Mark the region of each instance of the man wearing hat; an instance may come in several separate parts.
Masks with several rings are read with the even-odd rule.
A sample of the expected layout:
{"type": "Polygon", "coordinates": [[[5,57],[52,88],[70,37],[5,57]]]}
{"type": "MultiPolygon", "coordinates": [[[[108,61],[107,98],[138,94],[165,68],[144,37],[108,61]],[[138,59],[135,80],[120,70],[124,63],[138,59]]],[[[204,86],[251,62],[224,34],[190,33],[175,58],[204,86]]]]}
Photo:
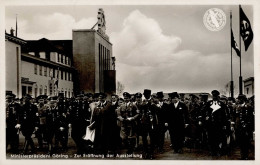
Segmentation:
{"type": "Polygon", "coordinates": [[[32,153],[35,152],[35,148],[34,143],[31,137],[35,129],[37,131],[39,123],[36,113],[38,112],[37,107],[33,104],[31,103],[31,99],[32,97],[28,94],[27,94],[22,98],[24,99],[24,103],[21,108],[21,110],[19,114],[19,124],[17,124],[16,128],[21,128],[22,133],[25,138],[25,141],[23,150],[23,154],[26,154],[29,146],[31,147],[31,151],[32,153]]]}
{"type": "Polygon", "coordinates": [[[20,105],[14,102],[15,95],[10,92],[9,94],[7,91],[6,96],[6,148],[7,150],[9,143],[10,145],[10,152],[13,153],[17,154],[18,153],[19,141],[19,131],[17,127],[16,129],[16,125],[18,124],[18,115],[20,107],[20,105]]]}
{"type": "Polygon", "coordinates": [[[171,98],[171,102],[168,107],[166,115],[167,117],[166,122],[166,126],[168,125],[169,132],[170,134],[171,144],[173,145],[174,153],[183,153],[182,147],[183,147],[184,140],[185,134],[184,136],[185,128],[186,127],[187,127],[189,123],[187,106],[183,103],[179,101],[179,94],[176,92],[172,92],[174,93],[170,93],[169,96],[171,98]]]}
{"type": "Polygon", "coordinates": [[[61,150],[63,151],[65,151],[67,150],[68,136],[68,123],[69,125],[68,116],[68,106],[65,101],[64,94],[65,93],[59,93],[56,106],[56,111],[58,114],[58,129],[56,130],[55,139],[55,146],[58,147],[60,142],[62,146],[61,150]]]}
{"type": "Polygon", "coordinates": [[[46,112],[47,108],[45,104],[44,103],[44,99],[45,98],[41,97],[36,100],[38,100],[38,104],[37,106],[38,112],[36,114],[37,118],[38,116],[39,124],[39,128],[35,133],[36,136],[38,140],[38,146],[39,144],[38,148],[41,149],[43,149],[43,139],[45,139],[46,133],[46,112]]]}
{"type": "Polygon", "coordinates": [[[237,141],[240,146],[241,152],[240,152],[242,161],[243,160],[247,160],[249,155],[250,142],[251,142],[253,134],[254,128],[254,117],[253,112],[254,114],[254,108],[250,105],[246,103],[247,99],[245,95],[242,94],[238,96],[238,104],[236,110],[237,114],[236,123],[237,141]]]}
{"type": "Polygon", "coordinates": [[[163,92],[157,92],[156,96],[158,100],[158,102],[156,106],[158,107],[156,113],[156,114],[158,118],[158,126],[156,131],[157,141],[156,143],[158,148],[158,150],[161,154],[163,152],[163,148],[164,144],[165,133],[167,129],[165,126],[166,120],[166,113],[168,105],[163,101],[164,96],[163,92]]]}
{"type": "MultiPolygon", "coordinates": [[[[136,121],[136,148],[139,149],[139,141],[140,143],[139,137],[142,136],[142,127],[140,117],[141,117],[139,114],[139,117],[136,121]]],[[[136,106],[139,111],[140,112],[142,108],[142,94],[139,92],[135,94],[135,100],[134,105],[136,105],[136,106]]]]}
{"type": "Polygon", "coordinates": [[[208,131],[209,144],[211,148],[211,152],[212,156],[220,155],[223,154],[223,140],[226,139],[226,131],[227,125],[226,106],[224,103],[219,100],[220,96],[219,98],[220,93],[216,90],[214,90],[210,93],[212,93],[213,100],[209,101],[206,106],[206,123],[208,131]]]}
{"type": "Polygon", "coordinates": [[[77,154],[82,154],[85,152],[84,141],[82,138],[85,134],[86,133],[86,129],[88,122],[88,118],[87,111],[84,111],[83,106],[83,99],[84,95],[82,94],[78,94],[75,100],[75,101],[72,102],[69,108],[69,125],[72,129],[71,132],[71,136],[75,143],[77,148],[77,154]]]}
{"type": "Polygon", "coordinates": [[[156,118],[154,117],[155,115],[156,109],[155,111],[156,106],[154,105],[156,105],[154,101],[156,101],[155,95],[154,94],[152,99],[151,96],[151,90],[149,89],[144,89],[144,93],[143,94],[145,99],[143,100],[142,107],[140,110],[140,121],[142,136],[143,148],[144,158],[147,159],[153,159],[153,154],[155,147],[156,141],[155,130],[157,127],[156,118]],[[150,139],[150,144],[148,144],[148,134],[150,139]]]}
{"type": "Polygon", "coordinates": [[[193,144],[194,142],[195,146],[196,144],[200,144],[201,139],[202,140],[201,136],[202,132],[201,126],[200,119],[202,116],[200,108],[200,104],[199,97],[194,94],[190,94],[190,100],[191,100],[189,104],[188,105],[188,111],[190,124],[189,127],[186,128],[186,136],[190,138],[191,138],[193,144]]]}
{"type": "Polygon", "coordinates": [[[45,114],[46,118],[46,140],[48,144],[48,154],[52,154],[55,150],[54,146],[53,145],[53,139],[56,135],[57,131],[58,128],[59,130],[58,122],[59,124],[58,119],[59,113],[58,113],[56,108],[57,104],[57,98],[56,96],[54,97],[50,97],[47,99],[48,101],[46,105],[46,110],[45,114]]]}
{"type": "Polygon", "coordinates": [[[110,101],[106,100],[107,96],[106,94],[100,92],[98,104],[96,108],[94,110],[92,118],[92,123],[93,123],[90,128],[95,130],[94,148],[96,153],[98,154],[102,154],[107,155],[108,153],[111,154],[115,154],[116,149],[117,137],[116,138],[117,132],[117,116],[115,110],[110,101]]]}
{"type": "Polygon", "coordinates": [[[139,115],[139,112],[137,108],[134,104],[130,102],[131,96],[128,92],[124,92],[123,94],[124,100],[125,101],[119,108],[117,112],[117,117],[120,122],[121,120],[121,126],[120,135],[126,148],[128,149],[127,153],[130,154],[132,154],[135,146],[136,134],[136,122],[134,122],[138,119],[139,115]]]}

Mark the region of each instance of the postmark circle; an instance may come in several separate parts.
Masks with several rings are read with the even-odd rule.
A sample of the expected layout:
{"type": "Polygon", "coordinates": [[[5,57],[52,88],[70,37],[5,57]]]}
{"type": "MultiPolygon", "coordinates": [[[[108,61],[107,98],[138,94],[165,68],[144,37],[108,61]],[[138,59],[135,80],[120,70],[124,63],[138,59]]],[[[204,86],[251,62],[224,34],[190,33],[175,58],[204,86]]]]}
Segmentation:
{"type": "Polygon", "coordinates": [[[203,20],[205,26],[208,30],[213,31],[220,31],[225,26],[226,22],[226,16],[224,12],[220,9],[216,8],[212,8],[208,10],[207,10],[204,15],[203,20]]]}

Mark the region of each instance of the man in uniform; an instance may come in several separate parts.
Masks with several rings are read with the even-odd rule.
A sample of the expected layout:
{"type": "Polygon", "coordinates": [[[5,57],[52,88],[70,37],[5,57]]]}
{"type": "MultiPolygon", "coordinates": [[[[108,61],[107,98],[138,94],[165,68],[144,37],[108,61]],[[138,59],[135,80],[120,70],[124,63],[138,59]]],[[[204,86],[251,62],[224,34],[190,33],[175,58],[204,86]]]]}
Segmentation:
{"type": "Polygon", "coordinates": [[[19,131],[17,127],[16,126],[18,123],[18,115],[20,107],[20,105],[14,102],[15,95],[7,92],[6,95],[6,148],[7,150],[9,143],[10,145],[10,152],[13,153],[18,153],[19,141],[19,131]]]}
{"type": "Polygon", "coordinates": [[[124,92],[123,95],[125,103],[121,106],[119,108],[117,112],[118,120],[121,121],[121,126],[120,135],[124,143],[128,150],[127,152],[128,154],[132,154],[135,146],[136,134],[136,122],[134,122],[138,119],[139,113],[139,112],[137,108],[134,104],[130,102],[131,95],[127,92],[124,92]]]}
{"type": "Polygon", "coordinates": [[[40,97],[42,98],[38,98],[38,106],[37,104],[38,112],[37,111],[36,115],[39,119],[38,118],[39,122],[39,128],[35,133],[38,140],[38,146],[39,144],[38,148],[42,150],[43,148],[43,139],[46,139],[45,134],[46,136],[46,115],[45,117],[47,107],[45,106],[44,102],[44,98],[40,97]]]}
{"type": "Polygon", "coordinates": [[[249,152],[250,144],[253,134],[254,122],[254,118],[253,111],[254,111],[252,106],[246,103],[247,99],[245,95],[239,95],[238,97],[238,101],[237,112],[239,112],[239,117],[236,122],[237,126],[237,134],[238,144],[240,144],[241,154],[241,159],[243,160],[247,160],[249,155],[249,152]]]}
{"type": "Polygon", "coordinates": [[[48,154],[51,154],[56,151],[54,150],[57,149],[53,145],[53,140],[54,136],[56,136],[57,129],[59,129],[58,126],[58,118],[59,114],[56,109],[57,103],[57,98],[55,97],[50,97],[47,99],[48,101],[46,105],[46,110],[45,115],[43,112],[43,114],[46,118],[46,139],[48,146],[48,154]]]}
{"type": "Polygon", "coordinates": [[[216,90],[214,90],[210,93],[212,93],[213,100],[209,101],[206,106],[206,124],[208,127],[208,133],[209,143],[211,148],[211,152],[212,156],[216,156],[216,155],[220,156],[223,148],[222,145],[223,145],[222,142],[224,138],[225,140],[225,131],[227,122],[226,111],[226,107],[224,103],[219,100],[219,97],[220,93],[216,90]]]}
{"type": "Polygon", "coordinates": [[[77,95],[76,100],[71,104],[69,114],[70,115],[69,120],[69,124],[72,128],[72,132],[71,135],[76,145],[77,149],[77,154],[83,154],[85,151],[85,143],[82,137],[84,136],[86,132],[86,128],[88,123],[88,111],[84,110],[83,107],[83,101],[82,99],[84,95],[80,94],[81,95],[77,95]]]}
{"type": "Polygon", "coordinates": [[[187,106],[183,103],[179,101],[179,94],[176,92],[172,92],[174,93],[170,93],[169,96],[171,98],[171,102],[168,109],[166,114],[167,118],[166,123],[167,121],[166,126],[168,126],[169,131],[172,145],[173,145],[174,153],[183,153],[182,146],[183,148],[184,138],[185,134],[184,136],[185,127],[187,127],[189,123],[188,117],[188,113],[187,106]]]}
{"type": "Polygon", "coordinates": [[[58,147],[59,143],[60,142],[62,146],[62,151],[66,151],[67,150],[68,136],[68,116],[67,118],[68,111],[68,107],[66,105],[64,97],[64,93],[59,93],[57,103],[56,110],[58,114],[58,125],[60,127],[56,130],[55,143],[56,143],[55,146],[58,147]]]}
{"type": "Polygon", "coordinates": [[[24,105],[22,105],[21,110],[19,114],[19,124],[17,124],[16,128],[21,128],[22,133],[25,138],[25,141],[23,150],[23,154],[26,154],[30,145],[31,149],[32,154],[33,153],[35,152],[35,148],[34,143],[31,137],[35,129],[37,132],[39,122],[37,117],[36,114],[38,112],[37,107],[33,104],[31,103],[31,99],[32,97],[28,94],[27,93],[24,97],[24,105]]]}

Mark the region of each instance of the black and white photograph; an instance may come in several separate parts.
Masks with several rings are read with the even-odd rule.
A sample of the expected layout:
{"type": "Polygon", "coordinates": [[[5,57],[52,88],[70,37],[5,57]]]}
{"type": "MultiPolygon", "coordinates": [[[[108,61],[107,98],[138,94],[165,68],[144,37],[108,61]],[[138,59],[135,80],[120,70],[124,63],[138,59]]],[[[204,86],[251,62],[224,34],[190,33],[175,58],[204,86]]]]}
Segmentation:
{"type": "Polygon", "coordinates": [[[215,162],[226,161],[256,164],[257,146],[255,131],[257,127],[255,114],[259,92],[257,88],[259,65],[259,51],[256,46],[259,42],[259,3],[255,1],[231,1],[227,3],[213,3],[209,1],[182,3],[178,1],[147,2],[101,1],[96,2],[70,1],[42,1],[12,1],[2,0],[1,5],[1,32],[6,31],[1,36],[1,96],[1,157],[4,163],[18,163],[17,160],[51,160],[55,162],[67,160],[79,160],[84,163],[99,160],[116,162],[121,160],[144,162],[156,160],[169,163],[178,160],[191,163],[195,160],[215,162]]]}

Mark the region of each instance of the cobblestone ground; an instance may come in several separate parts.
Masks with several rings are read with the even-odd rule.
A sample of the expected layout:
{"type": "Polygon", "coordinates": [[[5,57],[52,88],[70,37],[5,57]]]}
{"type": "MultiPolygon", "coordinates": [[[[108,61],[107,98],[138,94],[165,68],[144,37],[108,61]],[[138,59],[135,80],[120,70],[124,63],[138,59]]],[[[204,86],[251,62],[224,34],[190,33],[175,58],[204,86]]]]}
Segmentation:
{"type": "MultiPolygon", "coordinates": [[[[184,147],[183,154],[174,154],[172,148],[171,150],[169,136],[167,135],[165,139],[164,152],[162,153],[155,152],[155,160],[240,160],[240,151],[238,147],[234,148],[233,149],[229,155],[221,156],[211,156],[208,150],[204,149],[197,149],[184,147]]],[[[133,155],[126,155],[126,149],[122,149],[118,151],[118,153],[117,157],[111,157],[105,158],[101,155],[85,155],[85,157],[83,157],[79,155],[75,155],[76,151],[75,143],[74,142],[71,137],[69,137],[68,144],[68,148],[67,152],[63,152],[59,151],[53,155],[47,158],[48,159],[97,159],[124,160],[124,159],[131,160],[141,160],[145,158],[142,154],[141,149],[136,149],[133,155]]],[[[47,145],[44,145],[44,150],[40,151],[37,151],[38,158],[35,159],[39,159],[42,158],[38,156],[46,156],[47,150],[47,145]]],[[[11,155],[11,153],[7,152],[6,154],[6,158],[9,159],[26,159],[30,156],[29,154],[27,158],[21,158],[19,153],[18,157],[12,157],[17,155],[11,155]]],[[[254,150],[254,144],[252,144],[252,146],[250,150],[249,159],[249,160],[253,160],[255,159],[254,150]]],[[[19,150],[22,151],[22,147],[24,142],[24,138],[21,134],[20,137],[20,141],[19,150]]],[[[33,138],[36,148],[38,143],[36,138],[33,138]]],[[[32,160],[36,158],[32,157],[36,155],[31,155],[32,160]]]]}

